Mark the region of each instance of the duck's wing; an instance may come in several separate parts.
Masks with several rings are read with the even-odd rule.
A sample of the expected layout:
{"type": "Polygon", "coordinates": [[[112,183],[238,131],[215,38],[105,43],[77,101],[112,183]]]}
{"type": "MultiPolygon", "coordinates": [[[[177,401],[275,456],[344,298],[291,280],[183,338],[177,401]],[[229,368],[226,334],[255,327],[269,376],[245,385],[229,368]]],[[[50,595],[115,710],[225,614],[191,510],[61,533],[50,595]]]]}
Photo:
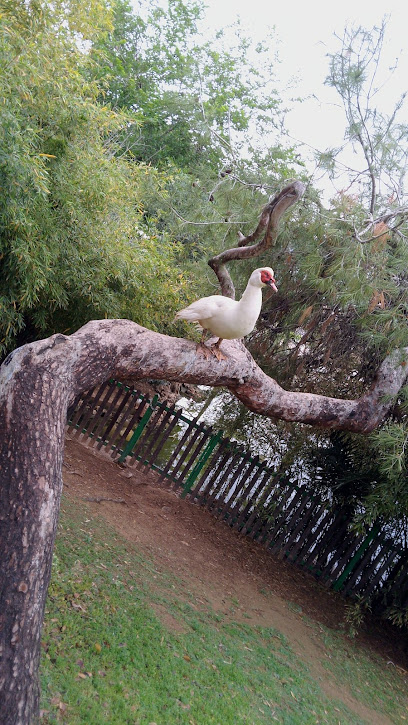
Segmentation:
{"type": "Polygon", "coordinates": [[[199,299],[191,304],[186,308],[180,311],[176,314],[175,319],[182,319],[193,322],[210,318],[228,308],[229,308],[234,301],[221,295],[213,295],[208,297],[199,299]]]}

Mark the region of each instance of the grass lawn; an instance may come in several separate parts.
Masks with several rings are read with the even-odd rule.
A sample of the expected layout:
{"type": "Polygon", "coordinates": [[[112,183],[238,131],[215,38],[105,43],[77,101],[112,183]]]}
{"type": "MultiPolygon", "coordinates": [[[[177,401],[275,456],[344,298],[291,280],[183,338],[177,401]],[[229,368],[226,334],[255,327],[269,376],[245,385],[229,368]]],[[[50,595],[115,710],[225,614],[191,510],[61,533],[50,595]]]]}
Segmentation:
{"type": "MultiPolygon", "coordinates": [[[[289,641],[277,630],[226,619],[206,607],[197,610],[193,594],[187,595],[174,575],[157,571],[153,562],[141,556],[135,546],[120,538],[105,522],[91,517],[85,506],[64,499],[51,584],[47,602],[41,665],[42,699],[42,725],[61,722],[71,725],[154,725],[188,724],[193,725],[246,725],[277,722],[287,725],[306,725],[310,723],[368,723],[349,710],[341,700],[325,694],[305,663],[296,656],[289,641]]],[[[353,695],[395,723],[408,722],[408,690],[406,681],[397,673],[391,676],[383,661],[376,661],[359,649],[345,648],[341,637],[320,629],[318,635],[330,655],[327,660],[330,677],[352,690],[353,695]]]]}

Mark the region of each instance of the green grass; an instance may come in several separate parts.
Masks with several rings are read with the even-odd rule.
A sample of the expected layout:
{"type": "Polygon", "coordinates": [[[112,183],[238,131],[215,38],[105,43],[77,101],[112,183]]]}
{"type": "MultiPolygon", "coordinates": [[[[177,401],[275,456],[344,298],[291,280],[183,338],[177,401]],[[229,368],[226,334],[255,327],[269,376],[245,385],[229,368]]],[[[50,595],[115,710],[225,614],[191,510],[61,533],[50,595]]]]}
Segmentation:
{"type": "Polygon", "coordinates": [[[346,686],[355,699],[377,711],[385,714],[395,723],[408,723],[408,681],[399,675],[396,667],[371,653],[367,655],[362,648],[338,634],[323,628],[323,642],[330,656],[325,659],[324,665],[328,672],[341,684],[346,686]]]}
{"type": "MultiPolygon", "coordinates": [[[[339,701],[330,699],[323,693],[305,665],[294,653],[285,639],[277,630],[230,621],[211,610],[197,610],[193,597],[173,575],[160,572],[128,542],[120,539],[108,525],[96,519],[91,520],[83,506],[64,501],[46,613],[41,664],[43,725],[60,722],[70,725],[148,725],[152,723],[159,725],[253,725],[276,722],[286,725],[306,725],[310,723],[357,724],[362,722],[339,701]],[[178,626],[165,627],[166,617],[158,618],[151,603],[178,626]]],[[[402,715],[403,705],[398,703],[398,713],[402,715]]]]}

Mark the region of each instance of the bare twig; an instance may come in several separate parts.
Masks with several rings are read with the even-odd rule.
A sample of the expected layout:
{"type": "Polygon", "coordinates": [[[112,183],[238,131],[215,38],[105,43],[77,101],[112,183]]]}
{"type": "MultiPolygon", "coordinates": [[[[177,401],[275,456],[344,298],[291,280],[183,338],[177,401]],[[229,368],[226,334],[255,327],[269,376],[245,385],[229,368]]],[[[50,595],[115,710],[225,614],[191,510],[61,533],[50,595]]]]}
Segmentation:
{"type": "Polygon", "coordinates": [[[107,501],[115,503],[128,505],[124,498],[116,499],[108,497],[92,497],[88,496],[86,497],[82,497],[82,500],[92,502],[100,503],[104,501],[107,501]]]}
{"type": "Polygon", "coordinates": [[[362,230],[358,231],[354,225],[354,236],[356,240],[362,244],[367,244],[382,237],[386,234],[395,233],[402,234],[399,232],[399,228],[408,218],[408,208],[403,207],[386,214],[384,214],[375,219],[370,219],[362,230]],[[362,237],[368,233],[371,228],[374,232],[370,237],[364,238],[362,237]],[[393,224],[388,223],[393,219],[395,220],[393,224]],[[377,234],[375,232],[380,229],[377,234]]]}

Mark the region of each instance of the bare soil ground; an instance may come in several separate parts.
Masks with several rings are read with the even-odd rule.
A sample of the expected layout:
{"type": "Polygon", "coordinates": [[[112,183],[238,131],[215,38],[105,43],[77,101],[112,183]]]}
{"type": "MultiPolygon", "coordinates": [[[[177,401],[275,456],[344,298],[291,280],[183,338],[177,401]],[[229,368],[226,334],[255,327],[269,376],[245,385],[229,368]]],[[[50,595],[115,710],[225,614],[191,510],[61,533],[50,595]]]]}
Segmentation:
{"type": "MultiPolygon", "coordinates": [[[[307,663],[323,690],[330,696],[340,699],[358,716],[373,725],[386,725],[390,721],[356,700],[346,688],[338,685],[322,665],[329,654],[318,631],[320,624],[338,632],[345,623],[345,600],[315,581],[313,577],[270,554],[258,544],[242,536],[211,516],[209,512],[179,497],[167,484],[159,484],[155,474],[146,470],[138,471],[133,467],[122,469],[108,458],[75,441],[67,439],[64,464],[64,482],[67,496],[86,501],[93,511],[112,525],[122,537],[136,544],[140,550],[153,559],[157,568],[175,573],[188,592],[194,591],[197,607],[209,607],[233,619],[275,628],[284,634],[299,657],[307,663]]],[[[385,623],[371,621],[355,640],[383,657],[386,669],[397,667],[403,674],[408,668],[403,636],[385,623]]],[[[170,615],[156,607],[156,612],[170,629],[180,626],[170,615]]]]}

